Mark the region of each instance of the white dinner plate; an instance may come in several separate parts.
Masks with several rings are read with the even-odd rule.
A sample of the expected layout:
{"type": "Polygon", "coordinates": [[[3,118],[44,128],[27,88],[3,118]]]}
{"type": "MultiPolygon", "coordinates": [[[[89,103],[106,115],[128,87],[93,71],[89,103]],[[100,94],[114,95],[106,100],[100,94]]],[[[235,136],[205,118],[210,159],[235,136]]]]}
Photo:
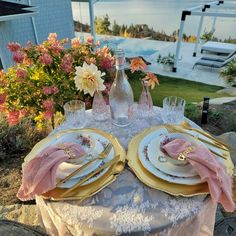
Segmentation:
{"type": "MultiPolygon", "coordinates": [[[[38,148],[37,151],[34,151],[34,156],[36,156],[44,149],[49,146],[54,145],[59,145],[68,142],[78,143],[81,144],[81,139],[77,139],[80,135],[87,136],[91,137],[94,143],[94,146],[90,148],[87,148],[83,145],[85,152],[90,154],[95,157],[102,151],[103,151],[105,146],[109,143],[109,140],[103,136],[93,131],[85,130],[81,130],[75,129],[68,132],[60,133],[56,136],[56,138],[51,140],[38,148]]],[[[78,174],[73,178],[69,180],[65,183],[60,185],[59,187],[64,188],[69,188],[71,187],[87,175],[94,171],[98,168],[105,163],[109,161],[113,158],[115,154],[113,146],[108,156],[103,160],[98,160],[96,161],[78,174]]],[[[56,173],[56,179],[60,179],[65,177],[80,166],[85,163],[78,164],[74,164],[66,162],[62,162],[56,173]]],[[[84,183],[83,185],[89,184],[95,181],[107,172],[109,168],[106,168],[95,176],[84,183]]],[[[86,161],[86,157],[81,158],[86,161]]]]}
{"type": "MultiPolygon", "coordinates": [[[[70,163],[66,162],[61,163],[58,167],[56,173],[56,179],[63,179],[71,173],[73,172],[83,165],[88,161],[95,157],[101,152],[105,149],[104,148],[102,144],[98,141],[96,139],[95,144],[95,145],[92,151],[87,154],[83,157],[82,158],[83,161],[81,163],[77,164],[70,163]]],[[[102,160],[97,160],[93,162],[89,166],[71,178],[74,179],[79,178],[89,174],[90,173],[99,167],[99,166],[102,162],[102,160]]]]}
{"type": "Polygon", "coordinates": [[[145,137],[143,139],[140,143],[138,151],[139,158],[143,166],[150,172],[157,177],[169,182],[180,184],[191,185],[195,185],[201,183],[200,177],[199,176],[187,177],[179,177],[170,175],[162,171],[158,168],[153,165],[150,160],[148,154],[147,156],[148,150],[148,146],[152,140],[158,138],[156,137],[161,136],[169,133],[168,132],[163,126],[163,129],[159,129],[152,132],[145,137]]]}
{"type": "Polygon", "coordinates": [[[198,174],[195,170],[190,163],[176,160],[174,160],[161,150],[162,143],[169,139],[170,140],[178,138],[186,140],[190,142],[195,146],[199,145],[203,145],[201,143],[193,138],[192,138],[187,135],[179,133],[172,133],[170,134],[169,134],[158,136],[151,141],[148,146],[147,150],[147,154],[150,161],[155,167],[159,169],[163,172],[169,175],[180,177],[194,177],[198,176],[198,174]]]}

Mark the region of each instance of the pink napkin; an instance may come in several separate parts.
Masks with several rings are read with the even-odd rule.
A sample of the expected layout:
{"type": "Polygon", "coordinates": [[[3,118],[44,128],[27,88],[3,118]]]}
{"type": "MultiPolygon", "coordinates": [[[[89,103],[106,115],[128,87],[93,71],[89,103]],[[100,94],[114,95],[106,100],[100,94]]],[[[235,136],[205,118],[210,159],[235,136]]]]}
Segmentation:
{"type": "Polygon", "coordinates": [[[69,159],[69,155],[67,154],[65,149],[67,149],[73,154],[77,157],[82,157],[85,153],[81,145],[74,143],[63,143],[63,147],[58,145],[50,146],[41,151],[36,157],[28,162],[23,168],[23,174],[21,187],[18,191],[17,196],[20,200],[25,201],[33,199],[36,195],[40,195],[56,187],[56,179],[55,175],[58,167],[61,163],[69,159]]]}
{"type": "Polygon", "coordinates": [[[206,181],[208,184],[211,196],[214,201],[222,204],[225,210],[231,212],[235,210],[235,204],[232,198],[232,181],[231,177],[227,174],[225,166],[219,162],[218,157],[211,153],[206,147],[202,146],[193,147],[194,146],[191,143],[181,139],[176,139],[166,144],[162,147],[168,154],[169,156],[177,159],[180,153],[182,153],[187,150],[187,148],[191,146],[193,149],[190,153],[187,154],[187,159],[190,163],[196,170],[200,176],[202,181],[206,181]]]}

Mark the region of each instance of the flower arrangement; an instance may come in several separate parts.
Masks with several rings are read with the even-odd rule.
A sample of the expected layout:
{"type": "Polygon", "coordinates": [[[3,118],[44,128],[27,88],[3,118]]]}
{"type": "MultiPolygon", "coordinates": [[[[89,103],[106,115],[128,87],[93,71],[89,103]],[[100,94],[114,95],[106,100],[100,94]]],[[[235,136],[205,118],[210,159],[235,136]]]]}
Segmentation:
{"type": "Polygon", "coordinates": [[[151,87],[151,89],[154,89],[155,85],[159,85],[159,82],[155,74],[154,74],[150,72],[145,72],[145,71],[147,67],[146,63],[140,58],[138,56],[137,58],[131,59],[130,68],[132,73],[138,73],[140,78],[142,81],[146,81],[148,87],[151,87]]]}
{"type": "Polygon", "coordinates": [[[23,116],[32,116],[36,123],[37,127],[41,128],[50,120],[54,126],[53,119],[56,112],[63,113],[63,104],[70,100],[80,99],[85,101],[87,107],[91,106],[92,97],[95,91],[102,91],[103,95],[107,97],[112,83],[112,70],[114,63],[114,59],[107,47],[100,48],[99,43],[94,43],[92,37],[88,37],[85,43],[81,43],[77,37],[70,41],[67,39],[58,40],[56,33],[51,33],[46,41],[39,45],[33,45],[29,42],[24,48],[18,43],[9,43],[8,48],[12,53],[13,59],[16,64],[14,67],[9,68],[6,72],[0,71],[0,109],[6,113],[8,122],[11,125],[17,124],[23,116]]]}
{"type": "Polygon", "coordinates": [[[166,56],[159,55],[157,59],[157,63],[167,65],[173,66],[174,64],[175,56],[174,54],[170,54],[170,53],[166,56]]]}
{"type": "Polygon", "coordinates": [[[232,86],[236,86],[236,59],[233,60],[226,66],[221,70],[220,75],[226,82],[227,83],[232,86]]]}

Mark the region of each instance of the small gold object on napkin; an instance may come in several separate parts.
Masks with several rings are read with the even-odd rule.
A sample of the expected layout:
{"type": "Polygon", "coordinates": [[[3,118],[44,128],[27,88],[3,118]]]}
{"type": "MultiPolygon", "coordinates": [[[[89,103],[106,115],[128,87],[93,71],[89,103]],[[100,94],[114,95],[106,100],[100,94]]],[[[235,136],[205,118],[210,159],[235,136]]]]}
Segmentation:
{"type": "Polygon", "coordinates": [[[187,158],[187,154],[191,153],[193,151],[193,147],[190,146],[188,147],[187,148],[184,152],[180,153],[179,154],[177,158],[177,159],[181,161],[185,161],[187,158]]]}

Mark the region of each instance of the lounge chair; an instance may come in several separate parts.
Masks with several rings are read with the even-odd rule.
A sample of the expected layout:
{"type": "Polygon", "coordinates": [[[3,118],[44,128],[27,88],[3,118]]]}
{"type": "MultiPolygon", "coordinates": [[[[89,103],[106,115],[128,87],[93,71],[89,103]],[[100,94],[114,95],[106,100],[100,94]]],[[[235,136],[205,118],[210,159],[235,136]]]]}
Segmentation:
{"type": "Polygon", "coordinates": [[[199,65],[203,66],[207,66],[213,68],[221,68],[225,66],[231,61],[236,58],[236,55],[234,54],[232,55],[230,55],[232,56],[226,59],[226,60],[222,62],[223,61],[210,60],[206,59],[208,60],[202,58],[200,59],[194,64],[193,68],[194,70],[195,66],[199,65]]]}
{"type": "Polygon", "coordinates": [[[210,60],[219,62],[223,62],[228,59],[235,55],[236,55],[236,50],[234,51],[233,51],[229,54],[227,55],[229,56],[216,56],[218,55],[207,54],[201,57],[201,59],[206,60],[210,60]]]}
{"type": "Polygon", "coordinates": [[[220,55],[226,55],[232,53],[234,51],[236,51],[236,44],[225,43],[209,41],[204,44],[203,44],[201,48],[201,52],[205,52],[204,51],[215,54],[220,55]]]}

